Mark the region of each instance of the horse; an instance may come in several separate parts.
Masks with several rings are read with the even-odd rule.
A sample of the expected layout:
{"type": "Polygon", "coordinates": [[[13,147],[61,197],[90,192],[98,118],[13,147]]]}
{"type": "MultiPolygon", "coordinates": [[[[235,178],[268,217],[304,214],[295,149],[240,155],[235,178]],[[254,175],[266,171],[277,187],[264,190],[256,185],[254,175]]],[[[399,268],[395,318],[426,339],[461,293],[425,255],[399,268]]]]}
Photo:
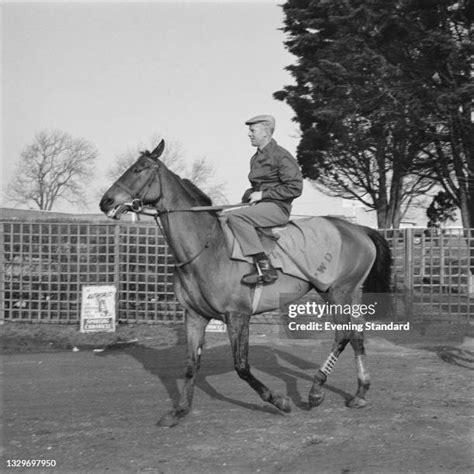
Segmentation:
{"type": "MultiPolygon", "coordinates": [[[[248,272],[251,264],[231,259],[217,211],[212,206],[209,197],[188,180],[180,178],[159,160],[166,143],[162,140],[154,150],[141,152],[137,160],[106,192],[100,202],[100,209],[108,218],[119,219],[126,211],[154,215],[163,232],[175,261],[174,276],[174,289],[177,299],[185,309],[186,359],[185,380],[177,405],[159,420],[158,426],[174,426],[191,411],[195,382],[200,365],[206,326],[212,318],[225,322],[232,350],[235,372],[256,391],[263,401],[268,402],[283,412],[291,412],[290,398],[272,390],[253,375],[248,361],[250,320],[252,315],[278,309],[281,305],[281,294],[288,295],[295,301],[314,288],[311,283],[279,271],[279,279],[274,283],[263,287],[264,298],[258,308],[253,307],[255,287],[243,285],[240,280],[243,274],[248,272]],[[200,212],[193,212],[197,207],[205,208],[200,212]]],[[[376,230],[351,223],[342,219],[325,217],[341,236],[341,252],[336,277],[325,293],[328,304],[357,304],[361,299],[361,285],[366,293],[389,292],[391,253],[386,241],[376,230]]],[[[336,330],[332,349],[322,366],[316,371],[308,397],[309,408],[319,406],[324,398],[323,386],[347,344],[351,345],[355,354],[358,385],[354,397],[346,403],[350,408],[363,408],[366,404],[366,394],[370,385],[370,377],[366,366],[363,330],[347,328],[336,330]]],[[[351,316],[346,314],[335,315],[336,323],[349,323],[351,316]]]]}

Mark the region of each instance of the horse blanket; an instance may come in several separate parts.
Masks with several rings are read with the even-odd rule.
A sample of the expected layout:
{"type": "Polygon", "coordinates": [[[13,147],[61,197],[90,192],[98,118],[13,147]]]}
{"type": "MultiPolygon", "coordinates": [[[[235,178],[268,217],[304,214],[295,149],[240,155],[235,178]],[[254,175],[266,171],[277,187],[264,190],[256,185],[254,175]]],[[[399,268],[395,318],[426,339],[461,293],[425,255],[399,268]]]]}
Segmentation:
{"type": "MultiPolygon", "coordinates": [[[[322,217],[311,217],[290,221],[287,226],[271,228],[272,234],[261,233],[261,237],[264,248],[271,260],[274,267],[287,274],[309,282],[321,291],[326,291],[336,278],[341,246],[341,237],[337,229],[331,221],[322,217]]],[[[231,259],[253,263],[253,258],[243,255],[240,245],[224,219],[220,219],[226,237],[231,259]]],[[[265,233],[271,229],[264,229],[265,233]]]]}

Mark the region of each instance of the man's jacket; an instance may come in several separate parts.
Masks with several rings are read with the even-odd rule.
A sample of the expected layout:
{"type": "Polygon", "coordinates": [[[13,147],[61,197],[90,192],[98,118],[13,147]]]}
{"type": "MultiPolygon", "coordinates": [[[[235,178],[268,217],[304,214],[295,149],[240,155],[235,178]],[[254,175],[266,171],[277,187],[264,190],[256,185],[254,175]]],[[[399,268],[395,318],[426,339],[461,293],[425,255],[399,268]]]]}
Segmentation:
{"type": "Polygon", "coordinates": [[[261,151],[258,149],[256,154],[252,156],[250,163],[250,172],[248,177],[252,187],[246,190],[242,198],[242,202],[248,202],[250,199],[250,194],[255,191],[262,191],[262,202],[274,202],[285,210],[290,213],[292,200],[301,195],[303,186],[303,180],[301,171],[296,161],[288,151],[278,145],[273,138],[261,151]]]}

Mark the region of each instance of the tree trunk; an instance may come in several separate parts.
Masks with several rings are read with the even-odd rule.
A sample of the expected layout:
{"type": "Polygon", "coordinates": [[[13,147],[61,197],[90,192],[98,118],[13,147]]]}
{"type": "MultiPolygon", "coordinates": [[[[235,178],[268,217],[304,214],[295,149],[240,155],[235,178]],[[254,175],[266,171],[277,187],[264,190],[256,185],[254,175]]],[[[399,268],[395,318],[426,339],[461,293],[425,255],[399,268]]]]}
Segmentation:
{"type": "Polygon", "coordinates": [[[388,200],[387,196],[388,192],[387,185],[386,167],[385,156],[385,147],[384,138],[379,138],[375,159],[376,158],[379,176],[378,183],[379,188],[377,197],[374,201],[377,215],[377,225],[379,229],[385,229],[390,228],[390,224],[388,220],[388,200]]]}
{"type": "Polygon", "coordinates": [[[401,216],[401,207],[403,180],[403,176],[401,171],[398,167],[396,162],[394,159],[394,167],[392,175],[392,180],[390,190],[390,198],[388,210],[388,223],[391,228],[398,228],[400,224],[401,216]]]}
{"type": "Polygon", "coordinates": [[[465,227],[474,228],[474,156],[468,156],[468,175],[467,198],[467,212],[468,220],[465,225],[465,227]]]}
{"type": "Polygon", "coordinates": [[[471,228],[471,217],[470,213],[473,213],[469,209],[468,201],[468,197],[466,193],[463,189],[460,189],[459,195],[460,205],[460,210],[462,222],[464,228],[471,228]]]}
{"type": "Polygon", "coordinates": [[[402,215],[400,206],[398,206],[393,217],[393,228],[395,229],[399,229],[400,227],[402,215]]]}
{"type": "Polygon", "coordinates": [[[385,229],[390,228],[387,217],[387,209],[386,205],[379,205],[376,207],[377,223],[377,227],[380,229],[385,229]]]}

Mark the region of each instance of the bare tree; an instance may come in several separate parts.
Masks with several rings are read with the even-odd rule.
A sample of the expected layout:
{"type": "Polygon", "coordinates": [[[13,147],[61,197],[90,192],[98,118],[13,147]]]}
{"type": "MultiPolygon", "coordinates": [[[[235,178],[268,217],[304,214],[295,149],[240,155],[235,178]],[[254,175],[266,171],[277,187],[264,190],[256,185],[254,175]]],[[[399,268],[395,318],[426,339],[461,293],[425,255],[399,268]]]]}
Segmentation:
{"type": "MultiPolygon", "coordinates": [[[[107,173],[108,178],[114,181],[118,179],[125,171],[127,169],[135,163],[141,151],[148,149],[152,149],[156,148],[153,144],[159,143],[160,139],[159,137],[153,137],[149,140],[149,144],[140,144],[134,149],[130,149],[118,155],[114,163],[107,173]]],[[[160,159],[166,166],[179,175],[184,174],[186,170],[186,166],[184,158],[184,153],[179,142],[167,140],[165,149],[160,159]]]]}
{"type": "Polygon", "coordinates": [[[211,199],[213,203],[222,204],[229,203],[225,195],[225,183],[216,183],[214,178],[215,174],[215,171],[211,164],[209,164],[203,156],[202,158],[197,158],[193,161],[189,170],[185,172],[185,176],[208,195],[211,199]]]}
{"type": "MultiPolygon", "coordinates": [[[[225,193],[225,184],[215,182],[215,171],[212,165],[203,157],[194,159],[191,164],[187,164],[181,144],[177,141],[166,140],[166,145],[165,150],[160,159],[166,166],[181,177],[189,179],[192,182],[210,197],[213,203],[224,204],[228,202],[225,193]]],[[[160,140],[160,137],[153,137],[150,141],[149,145],[140,145],[134,150],[129,150],[119,155],[108,173],[108,177],[115,181],[128,168],[135,162],[140,152],[146,149],[153,149],[160,140]]]]}
{"type": "Polygon", "coordinates": [[[82,138],[75,138],[63,131],[53,130],[38,133],[31,144],[27,146],[21,154],[14,179],[7,188],[7,200],[21,204],[33,205],[42,210],[50,211],[59,200],[65,200],[74,204],[86,202],[85,193],[86,186],[92,177],[93,166],[98,153],[94,145],[82,138]]]}

